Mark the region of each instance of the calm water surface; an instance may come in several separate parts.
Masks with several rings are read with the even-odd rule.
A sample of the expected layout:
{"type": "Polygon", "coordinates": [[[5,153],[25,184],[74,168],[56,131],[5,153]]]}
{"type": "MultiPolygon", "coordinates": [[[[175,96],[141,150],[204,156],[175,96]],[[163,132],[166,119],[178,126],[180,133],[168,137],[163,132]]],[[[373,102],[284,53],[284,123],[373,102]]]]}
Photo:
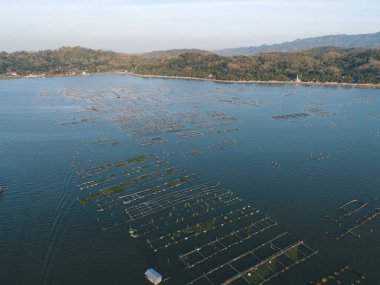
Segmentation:
{"type": "Polygon", "coordinates": [[[155,153],[169,161],[201,176],[202,181],[214,181],[233,191],[247,203],[255,206],[278,222],[280,230],[288,232],[319,252],[314,257],[271,280],[269,284],[308,284],[346,264],[380,285],[380,228],[379,219],[372,221],[359,230],[361,238],[351,236],[338,240],[328,235],[336,229],[324,216],[336,214],[337,207],[352,199],[369,199],[380,196],[380,90],[321,87],[250,85],[159,79],[146,79],[116,75],[100,75],[91,77],[7,80],[0,80],[0,184],[6,191],[0,195],[0,284],[92,284],[147,284],[143,273],[147,268],[165,263],[148,248],[144,239],[134,239],[129,236],[128,227],[120,227],[107,231],[100,230],[93,207],[77,203],[78,183],[82,182],[75,172],[91,166],[147,153],[155,153]],[[154,113],[156,107],[167,112],[223,112],[237,119],[232,128],[238,128],[239,132],[228,134],[211,134],[182,141],[174,133],[165,135],[166,143],[142,147],[135,137],[128,136],[114,119],[116,114],[133,112],[131,101],[147,116],[154,113]],[[309,116],[292,120],[274,120],[272,116],[306,112],[309,116]],[[118,141],[119,145],[93,144],[94,139],[111,138],[118,141]],[[198,156],[188,157],[179,154],[196,148],[203,152],[198,156]],[[87,96],[77,99],[67,95],[67,89],[87,96]],[[89,111],[88,106],[103,104],[105,110],[89,111]],[[315,156],[328,155],[328,159],[320,160],[310,159],[311,153],[315,156]],[[78,121],[84,118],[92,120],[73,124],[64,123],[78,121]],[[93,102],[91,93],[102,92],[93,102]],[[118,97],[106,90],[118,90],[118,97]],[[274,160],[281,167],[272,167],[274,160]],[[314,112],[304,110],[319,109],[314,112]]]}

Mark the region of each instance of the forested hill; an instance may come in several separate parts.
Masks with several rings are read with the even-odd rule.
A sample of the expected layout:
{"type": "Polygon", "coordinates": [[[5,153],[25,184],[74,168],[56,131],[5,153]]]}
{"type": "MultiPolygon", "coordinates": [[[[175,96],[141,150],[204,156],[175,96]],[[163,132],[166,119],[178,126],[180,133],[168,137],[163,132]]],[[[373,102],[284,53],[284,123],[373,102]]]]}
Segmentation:
{"type": "Polygon", "coordinates": [[[210,53],[186,52],[171,56],[161,56],[148,57],[140,55],[130,55],[106,51],[87,49],[78,47],[34,52],[0,53],[0,75],[9,72],[16,72],[20,75],[36,74],[59,75],[115,71],[126,71],[137,74],[152,75],[181,76],[222,80],[264,80],[289,81],[294,80],[298,75],[304,81],[360,83],[380,83],[380,49],[344,49],[327,47],[292,53],[267,53],[248,57],[246,56],[225,57],[210,53]]]}
{"type": "Polygon", "coordinates": [[[330,35],[319,37],[300,39],[294,41],[271,45],[265,45],[254,47],[250,47],[232,48],[215,51],[218,55],[227,56],[244,55],[248,56],[260,53],[277,52],[295,52],[320,47],[329,46],[345,48],[353,48],[357,47],[370,48],[380,48],[380,32],[379,33],[352,35],[330,35]]]}
{"type": "Polygon", "coordinates": [[[35,52],[29,52],[23,51],[11,53],[1,52],[0,55],[0,74],[8,72],[16,72],[19,74],[24,75],[32,73],[44,73],[52,75],[57,74],[62,74],[87,71],[88,72],[98,72],[122,69],[125,68],[127,59],[132,57],[110,51],[95,50],[79,47],[65,47],[55,50],[47,50],[35,52]]]}
{"type": "Polygon", "coordinates": [[[156,51],[137,55],[118,53],[112,51],[108,51],[89,49],[81,47],[63,47],[58,49],[33,52],[21,51],[12,53],[0,52],[0,75],[9,72],[16,72],[21,75],[26,75],[34,73],[38,75],[42,73],[52,75],[69,74],[86,72],[91,73],[113,71],[124,71],[132,66],[141,65],[148,65],[151,61],[156,63],[161,60],[172,57],[176,57],[185,53],[189,53],[210,54],[210,52],[196,49],[181,49],[162,51],[156,51]]]}
{"type": "Polygon", "coordinates": [[[178,56],[185,53],[192,53],[207,54],[211,54],[212,52],[204,50],[196,49],[172,49],[170,50],[165,50],[148,52],[148,53],[141,54],[142,57],[150,58],[161,57],[173,57],[178,56]]]}
{"type": "Polygon", "coordinates": [[[167,59],[163,61],[153,61],[148,64],[138,65],[134,71],[140,74],[195,77],[200,78],[210,78],[220,80],[263,80],[290,81],[296,79],[297,75],[304,81],[359,83],[380,83],[380,49],[350,49],[328,48],[319,48],[303,52],[291,53],[267,53],[249,57],[243,56],[227,57],[223,57],[213,54],[194,54],[188,53],[179,55],[178,57],[167,59]]]}

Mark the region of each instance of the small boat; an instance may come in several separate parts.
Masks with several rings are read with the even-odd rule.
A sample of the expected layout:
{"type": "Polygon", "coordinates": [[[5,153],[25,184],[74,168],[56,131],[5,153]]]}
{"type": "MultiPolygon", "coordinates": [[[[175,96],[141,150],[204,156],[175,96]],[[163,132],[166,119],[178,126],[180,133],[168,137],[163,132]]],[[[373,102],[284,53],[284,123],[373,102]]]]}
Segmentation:
{"type": "Polygon", "coordinates": [[[272,168],[279,168],[280,166],[278,161],[272,161],[272,168]]]}
{"type": "Polygon", "coordinates": [[[155,270],[151,268],[145,272],[145,276],[152,284],[156,285],[162,282],[162,276],[155,270]]]}
{"type": "Polygon", "coordinates": [[[0,194],[4,192],[4,190],[0,185],[0,194]]]}

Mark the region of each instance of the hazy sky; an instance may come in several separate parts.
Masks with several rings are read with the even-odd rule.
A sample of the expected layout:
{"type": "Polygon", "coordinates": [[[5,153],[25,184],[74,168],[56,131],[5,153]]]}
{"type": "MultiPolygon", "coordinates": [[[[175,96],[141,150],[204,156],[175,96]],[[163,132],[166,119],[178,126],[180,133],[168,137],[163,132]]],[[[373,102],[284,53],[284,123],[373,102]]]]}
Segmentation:
{"type": "Polygon", "coordinates": [[[19,50],[36,50],[79,45],[85,47],[107,49],[126,52],[138,52],[177,48],[189,48],[214,49],[277,43],[302,38],[330,34],[345,34],[368,33],[380,31],[380,0],[250,0],[186,0],[70,0],[0,0],[0,50],[10,51],[19,50]]]}

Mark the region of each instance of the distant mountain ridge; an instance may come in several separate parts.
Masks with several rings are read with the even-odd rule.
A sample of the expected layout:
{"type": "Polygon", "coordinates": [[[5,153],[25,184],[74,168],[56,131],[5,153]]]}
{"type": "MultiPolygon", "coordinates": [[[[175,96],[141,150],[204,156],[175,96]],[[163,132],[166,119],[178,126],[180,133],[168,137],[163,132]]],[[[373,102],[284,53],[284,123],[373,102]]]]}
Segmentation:
{"type": "Polygon", "coordinates": [[[329,46],[333,47],[348,48],[354,48],[358,47],[369,48],[380,48],[380,32],[369,34],[347,35],[343,34],[337,35],[331,35],[302,39],[298,39],[294,41],[278,44],[247,47],[233,48],[222,49],[213,51],[216,54],[224,56],[230,56],[243,55],[248,56],[260,53],[277,52],[294,52],[306,50],[314,48],[329,46]]]}
{"type": "Polygon", "coordinates": [[[168,50],[162,50],[149,52],[141,54],[139,54],[143,57],[147,58],[164,57],[173,57],[178,56],[185,53],[192,53],[205,54],[209,54],[213,52],[211,52],[206,50],[196,49],[172,49],[168,50]]]}

